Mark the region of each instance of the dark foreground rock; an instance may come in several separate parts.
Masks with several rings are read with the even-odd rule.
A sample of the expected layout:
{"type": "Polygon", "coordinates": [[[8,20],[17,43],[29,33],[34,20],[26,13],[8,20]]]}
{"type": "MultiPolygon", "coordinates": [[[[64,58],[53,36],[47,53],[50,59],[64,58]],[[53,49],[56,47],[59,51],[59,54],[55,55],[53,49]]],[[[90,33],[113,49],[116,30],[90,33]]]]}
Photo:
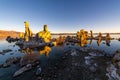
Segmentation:
{"type": "Polygon", "coordinates": [[[112,60],[112,64],[111,62],[106,69],[107,70],[107,74],[106,75],[110,78],[107,80],[120,80],[120,49],[118,49],[115,53],[115,54],[112,60]]]}
{"type": "Polygon", "coordinates": [[[1,66],[4,68],[11,66],[11,65],[19,62],[21,58],[19,57],[12,57],[8,58],[4,64],[1,66]]]}
{"type": "Polygon", "coordinates": [[[87,48],[74,49],[70,50],[63,54],[65,55],[61,57],[62,60],[61,61],[58,65],[56,62],[56,64],[49,66],[48,66],[44,69],[43,69],[41,74],[37,77],[37,80],[108,80],[108,77],[106,75],[107,71],[106,70],[108,64],[111,60],[111,58],[109,57],[104,56],[104,53],[100,51],[96,50],[93,50],[86,47],[87,48]]]}
{"type": "Polygon", "coordinates": [[[36,74],[36,76],[40,75],[42,70],[41,67],[38,67],[35,74],[36,74]]]}
{"type": "Polygon", "coordinates": [[[4,65],[0,63],[0,68],[4,65]]]}
{"type": "Polygon", "coordinates": [[[13,77],[19,76],[20,75],[26,71],[30,70],[31,68],[32,70],[32,64],[27,64],[27,65],[21,68],[17,71],[14,73],[13,77]]]}
{"type": "Polygon", "coordinates": [[[10,49],[6,49],[1,51],[0,50],[0,54],[5,55],[3,54],[13,51],[10,49]]]}

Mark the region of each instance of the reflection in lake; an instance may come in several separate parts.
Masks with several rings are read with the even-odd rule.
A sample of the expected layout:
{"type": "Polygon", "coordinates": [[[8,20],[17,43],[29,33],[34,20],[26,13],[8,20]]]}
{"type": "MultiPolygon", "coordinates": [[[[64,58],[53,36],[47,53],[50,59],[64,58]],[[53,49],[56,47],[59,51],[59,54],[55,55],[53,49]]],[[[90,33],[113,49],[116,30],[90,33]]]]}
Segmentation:
{"type": "Polygon", "coordinates": [[[39,54],[35,54],[37,53],[33,50],[29,48],[26,49],[21,51],[24,52],[25,55],[21,58],[20,63],[21,66],[23,66],[27,64],[32,64],[37,61],[39,61],[40,57],[39,59],[39,54]]]}
{"type": "Polygon", "coordinates": [[[82,47],[88,44],[88,40],[86,39],[82,41],[81,41],[78,43],[77,44],[78,46],[82,46],[82,47]]]}
{"type": "Polygon", "coordinates": [[[39,51],[40,55],[46,54],[44,55],[48,57],[49,57],[49,53],[51,50],[51,49],[49,46],[45,46],[44,49],[39,51]]]}
{"type": "Polygon", "coordinates": [[[110,46],[111,40],[106,40],[102,40],[100,36],[98,39],[98,40],[91,39],[89,40],[86,39],[77,43],[78,46],[82,46],[82,47],[88,44],[88,42],[91,46],[93,43],[93,41],[96,41],[97,45],[100,46],[102,42],[103,41],[105,42],[102,44],[106,44],[106,46],[110,46]]]}
{"type": "Polygon", "coordinates": [[[100,36],[97,41],[98,46],[100,46],[101,41],[102,41],[100,36]]]}

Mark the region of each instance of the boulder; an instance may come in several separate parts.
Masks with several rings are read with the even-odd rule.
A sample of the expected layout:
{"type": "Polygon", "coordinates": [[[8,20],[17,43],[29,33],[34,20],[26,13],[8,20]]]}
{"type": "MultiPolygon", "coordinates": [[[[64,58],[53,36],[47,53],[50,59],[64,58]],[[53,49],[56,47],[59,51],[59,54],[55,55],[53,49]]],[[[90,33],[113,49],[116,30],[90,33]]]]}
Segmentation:
{"type": "Polygon", "coordinates": [[[10,62],[3,64],[3,68],[9,67],[11,64],[10,62]]]}
{"type": "Polygon", "coordinates": [[[85,59],[85,64],[87,65],[91,65],[93,62],[92,58],[94,57],[90,56],[87,56],[83,59],[85,59]]]}
{"type": "Polygon", "coordinates": [[[27,64],[27,65],[23,67],[14,73],[13,77],[19,76],[20,75],[26,71],[31,70],[32,69],[32,65],[31,64],[27,64]]]}
{"type": "Polygon", "coordinates": [[[15,53],[10,53],[10,55],[13,55],[15,53]]]}
{"type": "Polygon", "coordinates": [[[118,38],[118,41],[120,41],[120,38],[118,38]]]}
{"type": "Polygon", "coordinates": [[[94,66],[90,66],[89,69],[93,72],[94,72],[98,69],[94,66]]]}
{"type": "Polygon", "coordinates": [[[120,52],[117,53],[116,52],[113,58],[113,62],[120,61],[120,52]]]}
{"type": "Polygon", "coordinates": [[[40,59],[39,54],[37,54],[33,52],[29,54],[27,54],[20,59],[20,66],[23,66],[29,64],[37,65],[38,62],[39,64],[40,59]],[[36,64],[36,62],[37,62],[37,63],[36,64]]]}
{"type": "Polygon", "coordinates": [[[119,48],[116,52],[116,53],[120,53],[120,49],[119,48]]]}
{"type": "Polygon", "coordinates": [[[71,56],[77,56],[76,50],[71,50],[71,56]]]}
{"type": "Polygon", "coordinates": [[[36,76],[40,75],[42,71],[41,67],[39,67],[36,71],[35,75],[36,73],[36,76]]]}
{"type": "Polygon", "coordinates": [[[108,69],[106,69],[108,73],[105,74],[107,75],[109,79],[107,80],[120,80],[120,76],[117,72],[117,68],[112,64],[111,64],[106,68],[108,69]]]}
{"type": "Polygon", "coordinates": [[[0,63],[0,68],[4,65],[0,63]]]}
{"type": "Polygon", "coordinates": [[[18,57],[11,57],[7,59],[3,65],[4,68],[9,67],[11,64],[16,63],[20,61],[20,58],[18,57]]]}
{"type": "Polygon", "coordinates": [[[118,68],[120,69],[120,61],[116,63],[118,68]]]}
{"type": "Polygon", "coordinates": [[[2,51],[5,53],[10,52],[13,50],[9,49],[7,49],[2,51]]]}
{"type": "Polygon", "coordinates": [[[9,52],[13,51],[10,49],[6,49],[1,51],[0,50],[0,54],[4,54],[3,55],[8,52],[9,52]]]}
{"type": "Polygon", "coordinates": [[[92,52],[88,53],[89,55],[94,57],[99,56],[105,56],[103,54],[96,52],[92,52]]]}

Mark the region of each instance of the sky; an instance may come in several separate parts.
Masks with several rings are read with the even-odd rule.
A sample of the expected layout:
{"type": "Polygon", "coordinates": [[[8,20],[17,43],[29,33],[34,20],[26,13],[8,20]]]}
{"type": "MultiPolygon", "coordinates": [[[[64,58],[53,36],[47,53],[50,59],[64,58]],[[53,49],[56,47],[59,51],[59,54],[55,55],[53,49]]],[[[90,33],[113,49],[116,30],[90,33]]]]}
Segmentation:
{"type": "Polygon", "coordinates": [[[64,33],[76,32],[80,30],[80,29],[84,29],[88,31],[93,30],[93,32],[120,32],[120,0],[0,0],[0,30],[9,30],[20,31],[24,32],[25,30],[24,21],[28,21],[30,23],[30,27],[34,33],[36,33],[42,30],[43,30],[43,25],[46,24],[48,25],[48,28],[51,33],[64,33]]]}

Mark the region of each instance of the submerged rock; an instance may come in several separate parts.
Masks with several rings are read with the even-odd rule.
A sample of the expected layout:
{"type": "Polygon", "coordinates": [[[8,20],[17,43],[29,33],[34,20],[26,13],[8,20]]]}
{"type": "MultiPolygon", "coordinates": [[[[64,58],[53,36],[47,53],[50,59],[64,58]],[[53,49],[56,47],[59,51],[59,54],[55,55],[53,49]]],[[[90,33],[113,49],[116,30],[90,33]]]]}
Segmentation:
{"type": "Polygon", "coordinates": [[[77,54],[75,50],[72,50],[71,52],[71,56],[77,56],[77,54]]]}
{"type": "Polygon", "coordinates": [[[10,55],[13,55],[15,53],[10,53],[10,55]]]}
{"type": "Polygon", "coordinates": [[[1,54],[4,52],[0,51],[0,55],[1,54]]]}
{"type": "Polygon", "coordinates": [[[26,71],[30,70],[31,68],[32,70],[32,65],[31,64],[27,64],[27,65],[23,67],[14,73],[13,77],[19,76],[20,75],[26,71]]]}
{"type": "Polygon", "coordinates": [[[120,53],[120,49],[119,48],[116,52],[116,53],[120,53]]]}
{"type": "Polygon", "coordinates": [[[0,68],[4,65],[0,63],[0,68]]]}
{"type": "Polygon", "coordinates": [[[105,56],[103,54],[96,52],[92,52],[88,53],[88,54],[94,57],[99,56],[105,56]]]}
{"type": "Polygon", "coordinates": [[[36,76],[40,75],[42,71],[41,67],[39,67],[36,71],[35,75],[36,73],[36,76]]]}
{"type": "Polygon", "coordinates": [[[1,51],[0,50],[0,54],[4,55],[5,53],[13,51],[10,49],[6,49],[1,51]]]}
{"type": "Polygon", "coordinates": [[[3,64],[3,68],[9,67],[11,64],[10,62],[3,64]]]}
{"type": "Polygon", "coordinates": [[[3,65],[4,68],[9,67],[11,64],[16,63],[20,61],[20,57],[10,57],[10,59],[9,57],[3,65]]]}
{"type": "Polygon", "coordinates": [[[39,64],[40,58],[39,59],[39,54],[37,54],[33,52],[34,53],[27,54],[21,58],[20,62],[20,66],[23,66],[29,64],[29,63],[35,65],[39,64]],[[36,62],[37,62],[37,63],[36,64],[36,62]]]}
{"type": "Polygon", "coordinates": [[[7,36],[6,41],[10,42],[8,43],[14,42],[20,40],[16,37],[17,38],[12,38],[11,36],[7,36]]]}

